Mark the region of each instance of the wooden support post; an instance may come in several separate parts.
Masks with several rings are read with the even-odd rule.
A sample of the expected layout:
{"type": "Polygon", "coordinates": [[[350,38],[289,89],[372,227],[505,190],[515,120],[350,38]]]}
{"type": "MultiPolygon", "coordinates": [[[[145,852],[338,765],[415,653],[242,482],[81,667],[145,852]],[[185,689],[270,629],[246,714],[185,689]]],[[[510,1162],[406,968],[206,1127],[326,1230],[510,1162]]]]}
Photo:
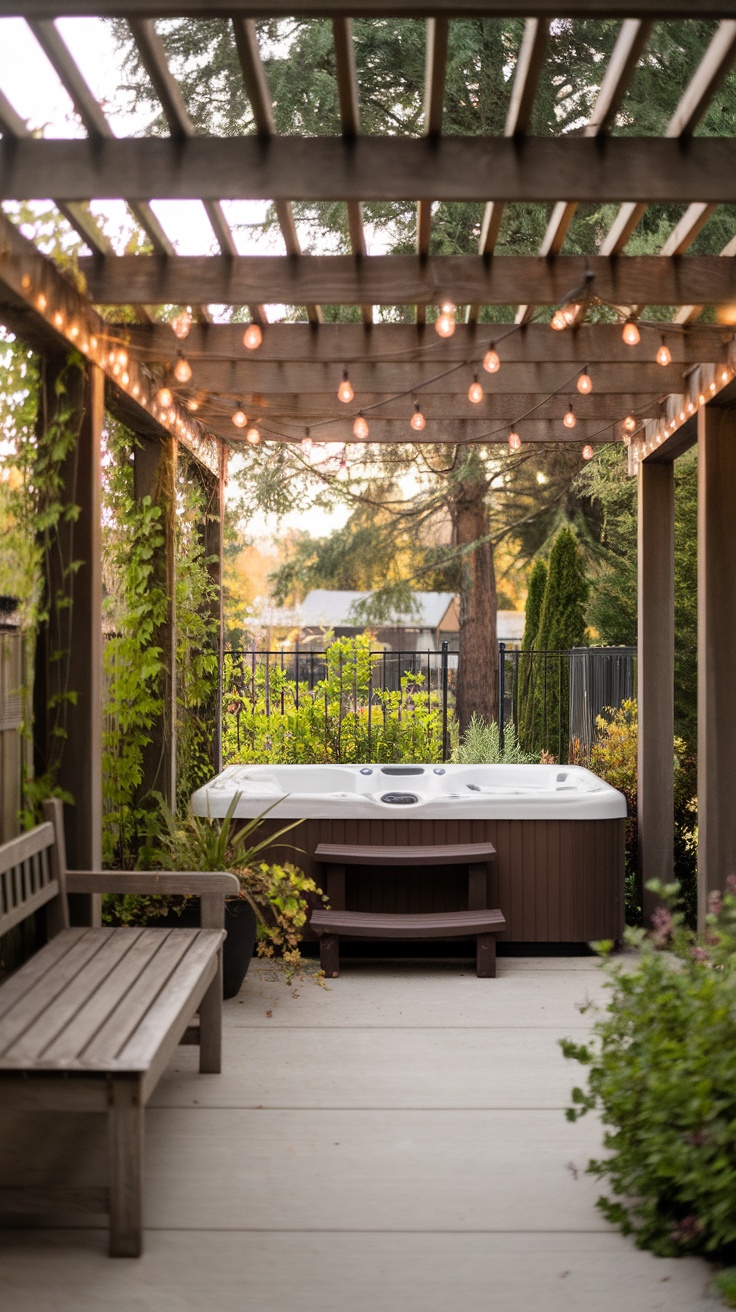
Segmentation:
{"type": "Polygon", "coordinates": [[[641,462],[639,471],[638,546],[638,841],[644,920],[647,927],[658,900],[643,886],[652,879],[667,883],[673,879],[674,860],[674,464],[641,462]]]}
{"type": "Polygon", "coordinates": [[[164,548],[157,561],[153,584],[165,588],[168,606],[164,623],[153,639],[153,644],[162,647],[164,666],[161,714],[151,730],[152,741],[144,751],[144,771],[141,786],[142,794],[153,788],[161,792],[169,806],[174,809],[176,800],[176,644],[175,559],[175,495],[177,471],[178,443],[173,437],[155,441],[141,438],[134,452],[134,487],[137,501],[148,495],[153,503],[161,506],[165,536],[164,548]]]}
{"type": "MultiPolygon", "coordinates": [[[[47,615],[39,630],[35,662],[34,691],[34,764],[37,777],[48,772],[50,782],[72,795],[75,804],[64,807],[68,864],[75,869],[100,869],[102,862],[102,768],[101,669],[102,665],[101,486],[100,444],[104,409],[104,376],[96,366],[70,367],[62,356],[43,360],[38,426],[39,433],[74,433],[75,439],[58,470],[61,491],[51,498],[77,510],[71,515],[62,514],[43,540],[47,615]]],[[[95,924],[99,913],[99,898],[74,899],[75,920],[95,924]]]]}
{"type": "Polygon", "coordinates": [[[140,1081],[134,1077],[113,1077],[110,1088],[109,1133],[110,1157],[110,1257],[139,1257],[142,1249],[142,1214],[144,1111],[141,1098],[140,1081]]]}
{"type": "Polygon", "coordinates": [[[736,872],[736,808],[732,791],[736,765],[736,719],[733,713],[734,686],[736,677],[736,513],[736,410],[705,407],[699,413],[698,450],[698,921],[702,928],[710,891],[723,888],[727,877],[736,872]]]}
{"type": "Polygon", "coordinates": [[[220,451],[220,466],[217,478],[200,466],[200,474],[204,484],[206,496],[206,512],[202,527],[202,544],[208,564],[207,568],[213,587],[211,614],[216,626],[217,658],[218,662],[217,687],[213,702],[211,719],[212,729],[212,763],[214,775],[222,770],[222,716],[224,619],[223,596],[223,543],[224,521],[225,447],[222,443],[220,451]]]}

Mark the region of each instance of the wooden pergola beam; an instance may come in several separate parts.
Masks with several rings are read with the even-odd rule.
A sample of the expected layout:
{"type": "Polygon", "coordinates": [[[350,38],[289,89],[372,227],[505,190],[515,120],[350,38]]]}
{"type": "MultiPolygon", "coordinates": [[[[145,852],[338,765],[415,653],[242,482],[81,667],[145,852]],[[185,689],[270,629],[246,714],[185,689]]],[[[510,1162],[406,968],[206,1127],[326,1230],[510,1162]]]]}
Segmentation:
{"type": "MultiPolygon", "coordinates": [[[[351,20],[347,18],[333,18],[333,34],[342,134],[350,141],[358,135],[360,128],[360,111],[356,65],[351,20]]],[[[367,254],[361,202],[357,200],[347,201],[348,221],[352,253],[360,258],[367,254]]],[[[373,321],[373,309],[371,305],[362,305],[361,310],[363,322],[370,325],[373,321]]]]}
{"type": "Polygon", "coordinates": [[[534,256],[496,256],[489,262],[478,256],[421,257],[400,255],[365,258],[358,262],[352,256],[253,257],[178,257],[174,262],[139,256],[112,257],[104,261],[89,258],[78,261],[93,302],[106,305],[191,303],[192,299],[217,304],[279,303],[299,306],[309,303],[359,305],[436,304],[446,298],[458,304],[471,303],[509,305],[535,300],[540,304],[555,305],[570,299],[583,285],[588,274],[593,273],[592,293],[613,304],[681,305],[685,303],[724,304],[736,300],[736,271],[731,260],[715,256],[696,256],[673,259],[659,256],[605,257],[561,256],[544,259],[534,256]]]}
{"type": "MultiPolygon", "coordinates": [[[[316,332],[304,323],[272,323],[264,330],[262,344],[256,353],[244,350],[242,324],[193,325],[184,344],[176,340],[169,326],[161,323],[138,327],[118,323],[114,329],[142,359],[173,363],[181,345],[196,371],[198,361],[246,361],[259,368],[265,363],[333,362],[340,367],[382,363],[429,367],[435,362],[438,369],[466,359],[478,360],[492,340],[497,344],[502,369],[494,378],[493,387],[503,387],[508,363],[568,362],[582,366],[609,362],[630,365],[651,360],[659,344],[662,325],[640,325],[641,345],[635,350],[623,343],[619,324],[586,323],[564,332],[553,332],[547,323],[534,323],[510,333],[510,323],[458,325],[452,338],[439,340],[432,327],[389,323],[375,324],[370,330],[356,323],[323,323],[316,332]]],[[[708,324],[699,324],[688,329],[668,331],[666,338],[674,363],[689,364],[722,360],[735,330],[708,324]]]]}
{"type": "MultiPolygon", "coordinates": [[[[80,0],[21,0],[0,0],[0,15],[52,18],[71,16],[178,18],[228,18],[234,15],[255,19],[276,18],[329,18],[336,16],[375,18],[410,18],[422,20],[429,16],[452,18],[516,18],[519,14],[518,0],[347,0],[257,0],[158,0],[80,0]]],[[[550,19],[567,17],[585,19],[616,18],[689,19],[693,17],[693,0],[526,0],[523,7],[526,14],[550,19]]],[[[714,19],[732,16],[732,0],[702,0],[697,9],[698,19],[714,19]]]]}
{"type": "MultiPolygon", "coordinates": [[[[512,413],[518,413],[519,407],[514,405],[515,395],[542,398],[562,388],[565,398],[569,393],[582,404],[599,404],[601,396],[638,395],[657,396],[684,389],[683,365],[639,362],[592,365],[589,369],[594,391],[586,395],[578,395],[576,367],[563,363],[537,363],[531,362],[508,363],[496,376],[489,376],[476,364],[458,367],[448,376],[441,376],[447,369],[420,362],[390,364],[350,363],[350,380],[357,396],[401,393],[415,388],[421,390],[422,397],[465,398],[474,376],[478,377],[488,400],[512,405],[512,413]]],[[[223,391],[235,396],[301,394],[319,396],[330,409],[339,404],[336,394],[342,371],[334,364],[243,361],[190,361],[194,372],[190,387],[223,391]]]]}
{"type": "MultiPolygon", "coordinates": [[[[426,35],[424,109],[424,137],[436,141],[441,134],[444,104],[449,32],[449,21],[444,18],[428,18],[425,25],[426,35]]],[[[428,255],[430,247],[432,198],[430,193],[417,201],[417,251],[420,256],[428,255]]],[[[426,321],[426,305],[418,304],[416,308],[416,323],[421,324],[426,321]]]]}
{"type": "Polygon", "coordinates": [[[537,393],[521,393],[517,395],[488,396],[479,404],[471,403],[465,395],[440,395],[420,391],[395,399],[389,394],[359,392],[349,407],[342,407],[333,393],[231,393],[223,391],[202,402],[202,411],[210,425],[216,425],[219,419],[229,423],[229,415],[238,403],[243,406],[250,421],[271,420],[276,423],[312,424],[324,420],[354,421],[361,409],[370,421],[371,417],[408,422],[413,412],[415,400],[419,403],[425,418],[439,423],[461,419],[470,422],[512,424],[526,414],[531,418],[548,419],[556,424],[559,433],[565,432],[562,421],[570,402],[579,422],[619,423],[631,412],[642,420],[656,417],[662,394],[623,393],[583,398],[566,391],[553,398],[537,393]]]}
{"type": "MultiPolygon", "coordinates": [[[[483,422],[476,420],[452,419],[440,421],[428,420],[425,429],[417,433],[410,428],[408,414],[401,419],[384,419],[368,413],[369,433],[368,442],[411,444],[433,444],[475,442],[490,445],[507,446],[510,422],[483,422]]],[[[598,446],[622,439],[623,432],[619,424],[581,421],[571,433],[554,420],[530,418],[519,422],[516,426],[523,442],[579,446],[586,442],[598,446]]],[[[259,421],[258,426],[264,441],[300,442],[308,433],[312,441],[327,443],[342,442],[364,445],[353,435],[352,418],[321,425],[269,420],[259,421]]],[[[224,417],[219,423],[218,434],[235,449],[247,446],[224,417]]]]}
{"type": "Polygon", "coordinates": [[[0,215],[0,320],[36,351],[58,355],[60,351],[78,350],[92,363],[98,365],[106,380],[106,406],[137,433],[157,438],[165,432],[180,439],[200,462],[209,468],[218,468],[218,442],[177,403],[165,410],[157,403],[157,384],[135,358],[130,358],[124,367],[109,358],[110,351],[121,349],[125,344],[49,260],[34,247],[5,216],[0,215]]]}
{"type": "Polygon", "coordinates": [[[252,138],[193,137],[184,139],[132,138],[100,141],[40,139],[3,141],[0,159],[0,199],[29,200],[54,195],[68,202],[92,198],[134,200],[199,198],[215,205],[219,199],[415,201],[423,192],[443,201],[553,202],[573,198],[581,202],[629,201],[633,203],[688,202],[730,203],[736,201],[736,140],[728,137],[673,139],[641,137],[583,138],[367,138],[252,138]]]}

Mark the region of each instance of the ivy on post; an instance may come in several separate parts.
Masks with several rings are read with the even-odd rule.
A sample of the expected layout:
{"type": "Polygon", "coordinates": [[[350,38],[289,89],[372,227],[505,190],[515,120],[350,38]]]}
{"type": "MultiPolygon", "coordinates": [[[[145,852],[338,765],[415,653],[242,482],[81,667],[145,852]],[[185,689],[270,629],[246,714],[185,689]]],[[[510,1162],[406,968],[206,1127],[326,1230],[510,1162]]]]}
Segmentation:
{"type": "MultiPolygon", "coordinates": [[[[100,370],[76,355],[45,357],[41,369],[34,476],[38,504],[36,522],[43,579],[36,649],[34,683],[34,780],[29,783],[29,800],[53,793],[64,797],[67,856],[71,868],[99,869],[102,863],[101,722],[101,435],[104,410],[104,379],[100,370]]],[[[86,898],[76,909],[80,920],[95,922],[97,899],[86,898]]]]}
{"type": "Polygon", "coordinates": [[[224,617],[223,598],[224,501],[226,462],[226,449],[223,442],[220,447],[219,471],[217,477],[202,467],[200,472],[205,498],[205,508],[201,523],[200,538],[211,588],[205,600],[205,607],[212,621],[212,642],[216,647],[217,665],[215,686],[213,681],[209,712],[212,727],[211,760],[213,773],[218,774],[222,768],[222,714],[224,617]]]}
{"type": "Polygon", "coordinates": [[[140,438],[133,450],[134,494],[137,504],[160,507],[162,514],[163,541],[154,558],[149,582],[150,588],[163,590],[167,600],[165,616],[151,637],[150,645],[161,653],[161,696],[158,711],[148,728],[148,741],[142,749],[140,794],[155,789],[161,793],[171,808],[175,807],[176,791],[177,696],[176,535],[176,506],[178,455],[178,441],[169,435],[157,441],[140,438]]]}

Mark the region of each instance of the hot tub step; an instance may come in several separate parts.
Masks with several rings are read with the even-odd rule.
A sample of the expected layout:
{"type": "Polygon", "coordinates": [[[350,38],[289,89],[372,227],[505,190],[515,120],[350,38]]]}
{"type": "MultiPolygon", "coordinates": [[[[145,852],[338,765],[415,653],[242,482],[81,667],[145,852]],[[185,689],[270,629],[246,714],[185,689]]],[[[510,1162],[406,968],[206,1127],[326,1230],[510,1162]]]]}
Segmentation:
{"type": "Polygon", "coordinates": [[[328,978],[336,978],[339,973],[339,937],[382,939],[447,939],[475,937],[477,942],[477,976],[482,977],[496,977],[496,935],[505,929],[506,921],[501,911],[497,909],[476,910],[413,914],[389,914],[336,910],[314,910],[310,920],[311,927],[320,939],[320,963],[328,978]]]}

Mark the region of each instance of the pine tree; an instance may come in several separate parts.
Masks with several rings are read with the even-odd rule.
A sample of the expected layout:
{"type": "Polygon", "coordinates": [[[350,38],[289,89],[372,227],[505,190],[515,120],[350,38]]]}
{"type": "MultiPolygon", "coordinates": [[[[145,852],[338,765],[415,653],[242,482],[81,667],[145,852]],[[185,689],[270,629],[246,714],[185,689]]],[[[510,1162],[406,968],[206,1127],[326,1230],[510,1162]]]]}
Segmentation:
{"type": "Polygon", "coordinates": [[[567,651],[585,643],[585,608],[589,587],[585,573],[583,555],[574,532],[569,528],[564,528],[557,534],[550,554],[548,571],[538,630],[534,645],[537,652],[530,709],[528,740],[536,749],[549,751],[561,760],[567,743],[567,722],[569,703],[569,680],[567,651]]]}
{"type": "Polygon", "coordinates": [[[539,627],[547,580],[547,564],[541,560],[537,560],[532,568],[528,582],[528,591],[525,609],[525,624],[521,646],[522,651],[531,650],[536,644],[536,638],[539,627]]]}

